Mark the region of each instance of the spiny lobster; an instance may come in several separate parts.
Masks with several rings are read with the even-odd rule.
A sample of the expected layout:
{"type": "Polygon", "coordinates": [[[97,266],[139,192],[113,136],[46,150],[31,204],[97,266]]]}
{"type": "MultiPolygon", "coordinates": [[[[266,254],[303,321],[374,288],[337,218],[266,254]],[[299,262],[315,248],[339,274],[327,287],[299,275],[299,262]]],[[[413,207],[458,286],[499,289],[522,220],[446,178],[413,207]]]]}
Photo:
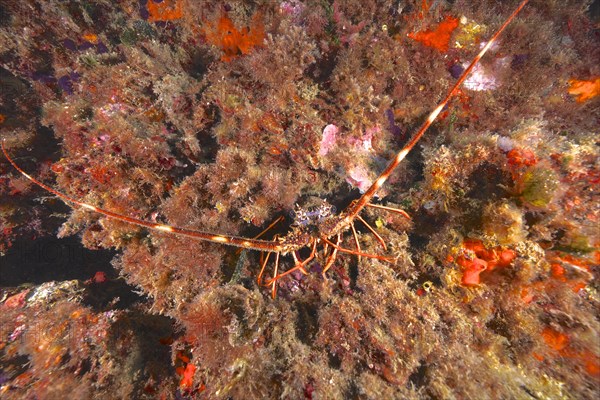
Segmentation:
{"type": "Polygon", "coordinates": [[[251,250],[266,252],[257,280],[260,285],[271,286],[271,295],[275,299],[278,280],[295,271],[308,274],[306,267],[317,255],[319,245],[324,245],[323,254],[327,254],[322,271],[323,276],[330,269],[336,259],[338,253],[346,253],[390,262],[386,257],[361,252],[356,230],[354,224],[355,220],[361,221],[377,239],[385,250],[385,243],[372,227],[359,215],[366,206],[399,213],[408,216],[404,211],[371,203],[372,199],[394,170],[413,148],[447,105],[452,97],[458,93],[460,87],[480,60],[510,23],[530,0],[523,0],[519,5],[485,44],[468,66],[445,97],[435,108],[405,146],[400,150],[370,187],[356,200],[340,213],[336,215],[333,206],[324,201],[319,205],[310,209],[298,208],[295,213],[295,221],[290,232],[281,237],[276,237],[273,241],[217,234],[146,221],[120,214],[85,203],[57,190],[29,175],[11,158],[7,151],[4,139],[2,143],[2,151],[14,168],[36,185],[57,196],[68,204],[84,208],[113,219],[167,233],[184,236],[204,241],[223,244],[251,250]],[[340,246],[342,235],[349,230],[353,232],[356,250],[347,249],[340,246]],[[289,254],[293,257],[294,266],[283,272],[278,271],[280,257],[289,254]],[[263,277],[269,258],[273,253],[275,257],[274,268],[271,278],[263,281],[263,277]],[[299,259],[297,252],[304,248],[310,248],[310,254],[303,260],[299,259]]]}

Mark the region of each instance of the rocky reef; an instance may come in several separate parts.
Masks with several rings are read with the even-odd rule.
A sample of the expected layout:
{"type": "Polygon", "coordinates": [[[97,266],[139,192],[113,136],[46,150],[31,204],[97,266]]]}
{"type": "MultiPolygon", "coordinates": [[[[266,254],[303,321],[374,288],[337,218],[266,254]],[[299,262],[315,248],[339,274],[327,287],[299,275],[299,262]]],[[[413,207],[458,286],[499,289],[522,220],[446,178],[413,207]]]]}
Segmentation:
{"type": "MultiPolygon", "coordinates": [[[[10,399],[102,398],[107,399],[301,399],[596,398],[600,393],[600,310],[599,157],[600,32],[598,2],[532,0],[508,27],[439,118],[378,193],[377,204],[405,210],[411,217],[371,207],[361,214],[378,236],[357,222],[360,250],[389,260],[340,254],[324,277],[322,253],[306,267],[310,274],[294,273],[279,280],[276,300],[256,280],[265,254],[149,230],[76,207],[72,208],[28,181],[2,157],[0,169],[0,397],[10,399]],[[19,243],[57,236],[83,245],[86,258],[69,258],[74,275],[52,275],[52,265],[33,276],[17,278],[33,258],[10,256],[19,243]]],[[[324,198],[341,211],[365,191],[448,91],[480,48],[518,5],[517,1],[415,0],[347,1],[75,0],[0,1],[0,134],[10,154],[26,172],[79,201],[133,218],[195,230],[251,238],[279,219],[261,238],[273,241],[289,232],[294,208],[324,198]]],[[[279,261],[282,271],[294,266],[289,254],[279,261]]],[[[351,231],[343,238],[342,247],[355,248],[351,231]]]]}

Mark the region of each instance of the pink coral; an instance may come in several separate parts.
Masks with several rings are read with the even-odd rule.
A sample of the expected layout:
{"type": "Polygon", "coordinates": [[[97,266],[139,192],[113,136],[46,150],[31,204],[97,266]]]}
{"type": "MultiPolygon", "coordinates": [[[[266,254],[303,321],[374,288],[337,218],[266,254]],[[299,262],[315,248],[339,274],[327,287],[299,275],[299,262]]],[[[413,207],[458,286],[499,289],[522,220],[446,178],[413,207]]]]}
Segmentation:
{"type": "Polygon", "coordinates": [[[381,129],[379,126],[375,126],[366,129],[364,134],[360,138],[356,139],[353,138],[349,139],[349,143],[351,143],[358,151],[365,152],[369,152],[373,150],[372,143],[373,138],[375,134],[381,133],[381,129]]]}
{"type": "Polygon", "coordinates": [[[329,124],[324,128],[323,133],[322,140],[321,140],[319,152],[318,151],[319,156],[324,156],[328,154],[335,146],[336,141],[336,137],[339,132],[339,128],[333,124],[329,124]]]}
{"type": "Polygon", "coordinates": [[[368,171],[365,167],[361,166],[356,166],[351,168],[348,172],[348,176],[346,179],[347,182],[356,187],[363,193],[372,185],[372,181],[369,177],[368,171]]]}

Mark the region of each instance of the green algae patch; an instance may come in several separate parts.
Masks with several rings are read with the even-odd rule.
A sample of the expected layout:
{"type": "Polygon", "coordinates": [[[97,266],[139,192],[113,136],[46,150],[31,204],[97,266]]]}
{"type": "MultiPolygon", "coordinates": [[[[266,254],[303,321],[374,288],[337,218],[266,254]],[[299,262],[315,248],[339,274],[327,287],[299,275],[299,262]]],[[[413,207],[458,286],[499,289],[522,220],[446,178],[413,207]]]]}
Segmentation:
{"type": "Polygon", "coordinates": [[[553,170],[539,167],[534,167],[525,172],[521,181],[521,188],[522,186],[521,196],[524,201],[535,207],[545,207],[551,202],[558,187],[558,179],[556,174],[553,170]]]}

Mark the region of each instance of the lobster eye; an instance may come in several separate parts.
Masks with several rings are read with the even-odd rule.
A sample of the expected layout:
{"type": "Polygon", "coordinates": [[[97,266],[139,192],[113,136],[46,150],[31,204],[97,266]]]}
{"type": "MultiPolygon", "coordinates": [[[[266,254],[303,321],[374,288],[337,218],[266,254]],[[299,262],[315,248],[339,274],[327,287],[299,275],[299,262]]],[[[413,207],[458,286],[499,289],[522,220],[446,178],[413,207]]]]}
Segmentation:
{"type": "Polygon", "coordinates": [[[297,213],[293,210],[289,210],[288,215],[292,220],[295,220],[297,216],[297,213]]]}
{"type": "Polygon", "coordinates": [[[337,209],[335,205],[331,205],[330,210],[331,214],[333,215],[337,213],[337,209]]]}

